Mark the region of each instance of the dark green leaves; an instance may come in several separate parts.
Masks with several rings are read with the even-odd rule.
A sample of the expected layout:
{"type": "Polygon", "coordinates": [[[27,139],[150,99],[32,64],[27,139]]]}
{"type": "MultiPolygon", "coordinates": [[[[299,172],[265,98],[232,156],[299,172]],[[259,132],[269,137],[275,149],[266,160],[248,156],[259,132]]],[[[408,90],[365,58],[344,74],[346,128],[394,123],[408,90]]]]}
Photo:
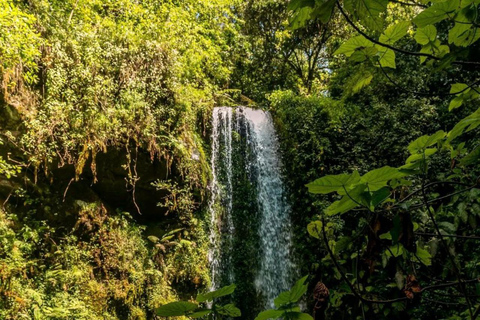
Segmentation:
{"type": "Polygon", "coordinates": [[[308,283],[305,283],[308,276],[306,276],[301,279],[297,281],[293,287],[288,291],[282,292],[274,301],[275,306],[278,308],[291,303],[296,303],[305,293],[307,291],[308,283]]]}
{"type": "Polygon", "coordinates": [[[224,306],[217,306],[215,311],[222,315],[224,315],[230,317],[240,317],[241,315],[241,311],[236,307],[232,304],[228,304],[224,306]]]}
{"type": "Polygon", "coordinates": [[[451,141],[465,132],[468,132],[476,128],[480,125],[480,108],[474,112],[474,113],[467,117],[463,119],[458,123],[455,126],[448,134],[447,142],[451,142],[451,141]]]}

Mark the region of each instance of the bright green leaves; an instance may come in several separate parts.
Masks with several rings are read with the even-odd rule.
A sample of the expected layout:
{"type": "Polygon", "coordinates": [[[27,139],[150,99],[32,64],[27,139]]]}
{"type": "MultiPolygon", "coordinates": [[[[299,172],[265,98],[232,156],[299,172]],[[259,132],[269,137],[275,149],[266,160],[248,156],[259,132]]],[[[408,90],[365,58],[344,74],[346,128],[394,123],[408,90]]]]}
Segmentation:
{"type": "Polygon", "coordinates": [[[395,69],[396,68],[395,57],[396,59],[395,53],[393,50],[377,45],[378,53],[378,60],[381,67],[386,67],[395,69]]]}
{"type": "Polygon", "coordinates": [[[166,304],[162,306],[157,309],[157,315],[163,317],[182,316],[190,314],[188,313],[193,313],[193,310],[197,309],[198,305],[194,303],[185,301],[176,301],[178,302],[173,302],[166,304]]]}
{"type": "MultiPolygon", "coordinates": [[[[335,192],[344,197],[334,202],[324,211],[328,215],[332,215],[345,213],[358,206],[363,206],[373,211],[375,207],[384,202],[389,197],[390,193],[388,186],[390,181],[404,177],[406,174],[395,168],[386,166],[381,168],[370,171],[361,177],[356,171],[351,174],[329,175],[316,180],[314,182],[307,184],[310,193],[325,194],[335,192]]],[[[313,228],[319,227],[316,225],[309,225],[312,230],[308,232],[313,236],[315,231],[313,228]]]]}
{"type": "Polygon", "coordinates": [[[442,141],[446,137],[446,133],[441,130],[432,135],[425,135],[418,138],[409,144],[408,149],[411,155],[410,155],[402,169],[417,170],[425,171],[427,167],[426,160],[439,150],[431,147],[442,141]]]}
{"type": "Polygon", "coordinates": [[[196,300],[199,302],[204,302],[213,301],[213,299],[221,297],[232,294],[235,290],[236,286],[235,284],[230,284],[232,285],[226,286],[215,291],[212,291],[205,294],[198,294],[196,300]]]}
{"type": "Polygon", "coordinates": [[[463,119],[454,126],[454,127],[448,134],[447,142],[450,142],[462,134],[469,131],[473,130],[479,126],[480,126],[480,109],[479,107],[474,113],[463,119]]]}
{"type": "Polygon", "coordinates": [[[210,314],[216,314],[231,317],[241,317],[241,311],[233,304],[219,305],[214,303],[211,309],[199,307],[198,303],[212,302],[214,299],[226,296],[232,294],[236,287],[234,283],[230,285],[204,294],[197,294],[197,303],[185,301],[172,302],[159,307],[156,311],[157,315],[162,317],[185,316],[195,319],[204,317],[210,314]]]}
{"type": "Polygon", "coordinates": [[[347,10],[351,16],[357,19],[363,25],[369,29],[379,31],[383,30],[384,24],[384,20],[380,15],[385,12],[388,4],[388,0],[345,0],[344,5],[347,10]]]}
{"type": "Polygon", "coordinates": [[[456,96],[450,103],[449,107],[449,111],[450,111],[459,107],[465,102],[471,100],[478,98],[480,96],[477,91],[474,90],[466,84],[462,83],[457,83],[452,85],[450,92],[452,94],[456,94],[456,96]]]}
{"type": "Polygon", "coordinates": [[[398,170],[398,169],[387,166],[381,168],[373,170],[367,173],[361,178],[361,182],[365,184],[370,191],[376,191],[386,186],[389,181],[394,179],[398,179],[407,175],[403,173],[398,170]]]}
{"type": "MultiPolygon", "coordinates": [[[[381,67],[396,68],[395,58],[396,59],[395,53],[393,50],[383,46],[375,44],[369,40],[362,36],[357,36],[349,39],[336,50],[334,54],[345,54],[352,61],[357,62],[361,62],[371,58],[375,58],[373,62],[378,61],[381,67]]],[[[402,21],[388,27],[380,37],[380,42],[390,45],[392,45],[406,35],[410,26],[410,23],[406,21],[402,21]]],[[[369,84],[372,78],[369,75],[364,77],[357,87],[358,90],[362,88],[367,84],[369,84]]]]}
{"type": "MultiPolygon", "coordinates": [[[[445,56],[446,54],[450,52],[450,48],[446,45],[442,45],[440,41],[437,38],[437,29],[432,25],[428,25],[428,26],[416,29],[416,33],[414,38],[416,42],[422,45],[420,52],[431,55],[441,58],[445,56]]],[[[420,56],[420,62],[422,63],[426,61],[427,56],[420,56]]]]}
{"type": "Polygon", "coordinates": [[[312,221],[314,222],[310,222],[307,227],[307,232],[308,230],[309,235],[320,240],[321,232],[323,225],[321,221],[312,221]]]}
{"type": "Polygon", "coordinates": [[[412,21],[419,27],[424,27],[429,25],[434,24],[450,17],[448,15],[454,13],[459,6],[459,0],[449,0],[447,1],[434,3],[432,6],[426,9],[416,16],[412,21]]]}
{"type": "Polygon", "coordinates": [[[360,180],[360,176],[356,170],[353,174],[347,174],[333,175],[325,176],[310,183],[306,185],[308,188],[310,193],[321,194],[327,194],[333,192],[337,192],[345,195],[344,190],[348,188],[352,185],[356,183],[360,180]]]}
{"type": "Polygon", "coordinates": [[[334,53],[336,55],[340,54],[344,54],[348,57],[352,56],[355,51],[367,48],[372,47],[375,45],[370,41],[362,36],[356,36],[351,38],[341,45],[334,53]]]}
{"type": "Polygon", "coordinates": [[[455,18],[455,24],[453,28],[449,30],[448,38],[448,42],[457,46],[467,47],[477,41],[480,37],[480,31],[475,23],[478,13],[476,8],[472,8],[475,12],[471,15],[469,14],[470,8],[465,8],[459,12],[455,18]]]}
{"type": "Polygon", "coordinates": [[[261,312],[255,319],[256,320],[278,319],[281,318],[285,319],[308,320],[314,320],[310,315],[301,312],[299,307],[296,305],[302,296],[306,293],[308,286],[306,282],[308,276],[303,277],[303,278],[296,282],[294,286],[288,291],[280,293],[278,297],[274,300],[274,304],[277,309],[272,309],[261,312]]]}
{"type": "Polygon", "coordinates": [[[255,319],[255,320],[259,320],[276,319],[281,318],[284,312],[281,310],[277,310],[271,309],[261,312],[255,319]]]}
{"type": "Polygon", "coordinates": [[[410,22],[406,21],[402,21],[388,27],[382,35],[380,36],[379,41],[386,44],[393,44],[402,38],[406,35],[410,26],[410,22]]]}
{"type": "Polygon", "coordinates": [[[308,283],[306,283],[308,276],[305,276],[296,282],[292,288],[288,291],[287,291],[280,293],[278,297],[274,299],[274,303],[275,307],[279,308],[290,304],[298,302],[299,299],[306,293],[308,285],[308,283]]]}
{"type": "Polygon", "coordinates": [[[411,154],[419,153],[423,153],[427,148],[432,146],[436,144],[446,136],[445,132],[441,130],[434,133],[436,134],[430,135],[425,135],[421,137],[418,138],[409,144],[408,149],[411,154]]]}
{"type": "Polygon", "coordinates": [[[415,38],[416,42],[422,45],[426,45],[430,43],[434,43],[437,38],[437,30],[434,25],[430,25],[423,28],[418,28],[415,35],[414,40],[415,38]]]}
{"type": "Polygon", "coordinates": [[[418,258],[419,262],[427,266],[429,266],[433,263],[431,261],[432,257],[429,251],[420,247],[417,242],[417,249],[415,255],[416,258],[418,258]]]}

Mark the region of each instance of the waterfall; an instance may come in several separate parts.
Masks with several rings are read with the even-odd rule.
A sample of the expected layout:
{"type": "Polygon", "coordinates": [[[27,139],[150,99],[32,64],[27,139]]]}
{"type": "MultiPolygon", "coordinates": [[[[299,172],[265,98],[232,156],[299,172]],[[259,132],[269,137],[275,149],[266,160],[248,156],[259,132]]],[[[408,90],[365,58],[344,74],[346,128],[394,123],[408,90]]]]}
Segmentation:
{"type": "Polygon", "coordinates": [[[280,158],[278,141],[270,114],[264,111],[243,107],[232,108],[228,107],[214,108],[212,120],[212,150],[211,159],[212,181],[210,186],[211,196],[209,207],[211,215],[210,251],[209,256],[211,267],[213,289],[234,282],[244,290],[236,296],[249,308],[263,309],[273,307],[273,300],[281,292],[289,289],[292,283],[293,266],[291,261],[290,208],[285,198],[285,192],[282,180],[282,166],[280,158]],[[250,301],[261,301],[255,308],[250,301]]]}

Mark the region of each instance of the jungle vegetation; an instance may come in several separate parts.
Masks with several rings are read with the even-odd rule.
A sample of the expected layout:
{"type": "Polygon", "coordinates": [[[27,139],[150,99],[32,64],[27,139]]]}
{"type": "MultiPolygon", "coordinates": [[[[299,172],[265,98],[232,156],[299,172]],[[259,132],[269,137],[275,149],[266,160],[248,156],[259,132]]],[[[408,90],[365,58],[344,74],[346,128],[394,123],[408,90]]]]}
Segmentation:
{"type": "Polygon", "coordinates": [[[210,116],[214,106],[249,105],[270,110],[277,128],[292,211],[296,264],[304,277],[275,300],[275,309],[262,311],[255,319],[478,319],[480,315],[480,231],[476,231],[480,220],[480,108],[480,0],[141,0],[0,0],[0,319],[158,319],[171,316],[202,318],[240,317],[249,312],[224,301],[237,287],[233,284],[209,293],[207,197],[210,178],[209,158],[210,116]]]}

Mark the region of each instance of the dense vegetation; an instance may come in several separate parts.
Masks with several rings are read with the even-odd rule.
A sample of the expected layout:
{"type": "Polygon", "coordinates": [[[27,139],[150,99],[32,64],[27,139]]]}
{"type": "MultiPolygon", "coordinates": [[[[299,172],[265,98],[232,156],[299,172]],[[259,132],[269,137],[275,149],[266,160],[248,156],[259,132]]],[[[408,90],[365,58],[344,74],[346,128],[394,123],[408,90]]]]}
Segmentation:
{"type": "MultiPolygon", "coordinates": [[[[480,192],[479,85],[480,51],[480,0],[390,0],[264,0],[254,1],[216,0],[155,1],[113,0],[0,0],[0,289],[0,319],[153,319],[174,314],[195,317],[254,317],[247,309],[251,296],[242,305],[224,304],[224,296],[249,293],[249,281],[201,295],[210,282],[207,254],[210,114],[215,105],[249,104],[271,110],[277,128],[292,210],[296,264],[305,277],[276,299],[276,309],[263,312],[256,318],[312,319],[337,319],[477,319],[480,314],[479,252],[480,192]],[[319,296],[317,282],[329,288],[329,295],[319,296]],[[297,303],[303,295],[307,308],[301,312],[297,303]],[[188,301],[168,304],[180,298],[188,301]]],[[[244,265],[234,264],[250,278],[255,258],[250,238],[234,244],[244,265]]],[[[248,211],[253,201],[248,200],[234,204],[239,210],[248,211]]],[[[236,196],[252,199],[251,189],[236,196]]],[[[244,228],[255,222],[238,217],[244,228]]]]}

